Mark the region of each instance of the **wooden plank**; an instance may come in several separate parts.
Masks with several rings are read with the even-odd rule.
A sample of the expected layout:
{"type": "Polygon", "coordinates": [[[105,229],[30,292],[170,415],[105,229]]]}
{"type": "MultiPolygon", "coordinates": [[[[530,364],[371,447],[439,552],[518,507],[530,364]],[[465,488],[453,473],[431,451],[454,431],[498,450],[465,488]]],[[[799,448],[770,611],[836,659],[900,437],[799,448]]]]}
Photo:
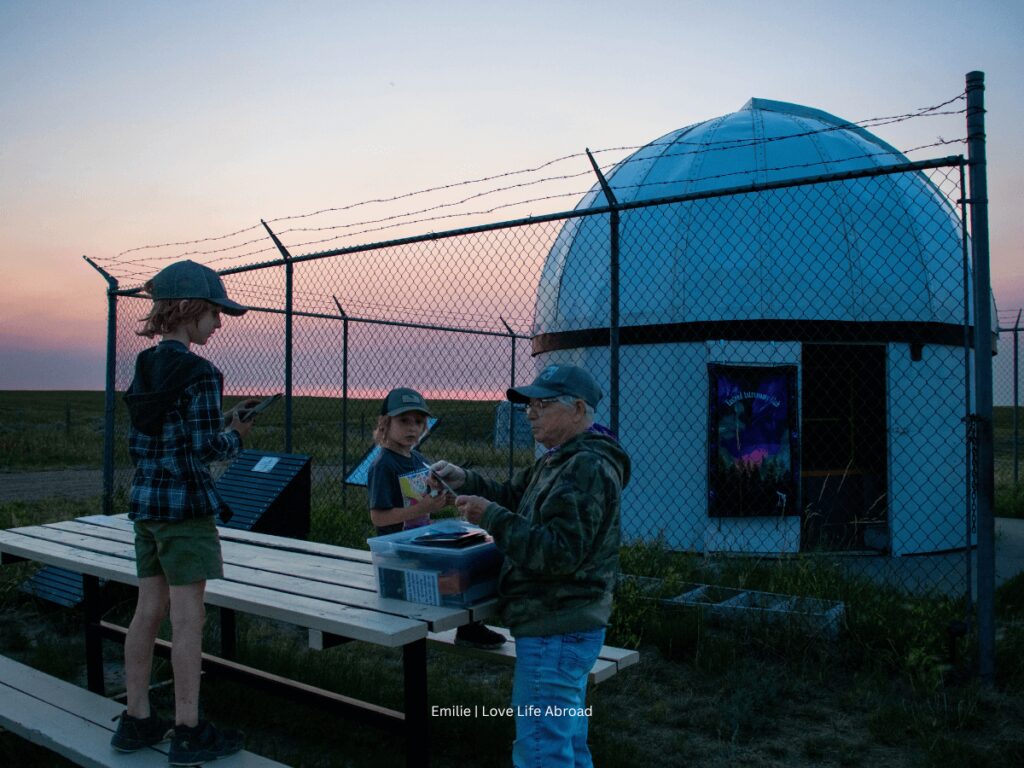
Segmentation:
{"type": "MultiPolygon", "coordinates": [[[[488,628],[506,637],[506,643],[496,649],[484,649],[455,644],[456,631],[428,634],[428,642],[454,650],[464,655],[512,664],[516,659],[515,640],[507,628],[491,626],[488,628]]],[[[599,655],[588,676],[591,683],[595,684],[605,681],[621,670],[638,662],[639,652],[608,646],[602,646],[599,655]]]]}
{"type": "Polygon", "coordinates": [[[62,544],[83,552],[92,552],[105,554],[110,556],[131,561],[134,567],[135,555],[134,545],[130,543],[92,536],[84,535],[55,526],[31,526],[12,530],[18,533],[39,540],[62,544]]]}
{"type": "MultiPolygon", "coordinates": [[[[376,592],[376,582],[372,566],[352,561],[311,555],[296,556],[294,552],[274,547],[259,546],[252,543],[234,542],[223,535],[225,529],[219,529],[222,541],[222,551],[225,564],[233,563],[247,567],[305,577],[313,580],[376,592]]],[[[114,554],[124,551],[134,559],[134,533],[122,526],[110,527],[84,523],[80,520],[14,529],[18,532],[79,547],[114,554]],[[121,542],[127,549],[117,549],[114,542],[121,542]]],[[[264,537],[275,539],[282,537],[264,537]]]]}
{"type": "Polygon", "coordinates": [[[479,603],[476,603],[469,607],[472,621],[479,622],[497,616],[498,612],[498,602],[496,597],[479,603]]]}
{"type": "MultiPolygon", "coordinates": [[[[112,719],[123,710],[123,705],[4,657],[0,657],[0,723],[21,737],[45,747],[80,765],[90,768],[105,768],[115,766],[138,766],[142,768],[166,768],[169,741],[129,754],[120,753],[110,748],[110,739],[117,724],[112,719]]],[[[247,751],[224,759],[224,768],[274,768],[284,765],[247,751]]]]}
{"type": "MultiPolygon", "coordinates": [[[[114,764],[110,740],[112,733],[72,713],[62,710],[4,684],[0,684],[0,724],[22,738],[39,745],[81,766],[88,768],[106,768],[114,764]]],[[[132,764],[149,768],[163,767],[167,765],[167,755],[148,747],[133,754],[132,764]]]]}
{"type": "MultiPolygon", "coordinates": [[[[228,528],[219,528],[222,540],[256,544],[284,551],[294,551],[360,563],[372,563],[370,551],[291,538],[228,528]]],[[[100,526],[117,528],[132,531],[132,523],[123,515],[111,516],[94,515],[77,518],[79,522],[100,526]]]]}
{"type": "Polygon", "coordinates": [[[299,554],[268,547],[222,539],[222,550],[226,562],[228,561],[266,570],[292,574],[314,580],[360,588],[375,592],[377,588],[373,567],[366,564],[326,557],[309,553],[299,554]]]}
{"type": "MultiPolygon", "coordinates": [[[[427,626],[424,622],[292,594],[283,594],[269,589],[222,580],[214,580],[207,583],[205,602],[287,622],[303,627],[321,629],[332,633],[393,648],[426,636],[427,626]]],[[[138,585],[134,561],[97,552],[80,550],[63,544],[20,534],[17,530],[0,531],[0,551],[132,585],[138,585]]]]}
{"type": "Polygon", "coordinates": [[[619,672],[617,665],[613,662],[602,658],[598,658],[591,669],[588,678],[591,684],[596,685],[609,679],[619,672]]]}
{"type": "Polygon", "coordinates": [[[636,650],[607,646],[603,646],[598,657],[615,663],[618,670],[622,670],[639,662],[640,658],[640,653],[636,650]]]}
{"type": "Polygon", "coordinates": [[[130,529],[98,526],[84,523],[79,520],[70,520],[46,524],[42,527],[52,528],[108,540],[134,544],[134,531],[130,529]]]}
{"type": "Polygon", "coordinates": [[[298,595],[284,594],[268,589],[222,580],[207,582],[207,603],[283,621],[307,628],[318,629],[328,632],[389,647],[399,647],[426,636],[428,626],[425,622],[371,611],[298,595]]]}
{"type": "Polygon", "coordinates": [[[311,597],[343,605],[362,608],[379,613],[427,622],[429,631],[442,631],[468,623],[469,611],[439,606],[435,606],[379,597],[377,593],[340,586],[336,584],[324,583],[289,575],[246,568],[225,563],[225,578],[232,581],[264,587],[278,592],[311,597]]]}
{"type": "MultiPolygon", "coordinates": [[[[225,579],[291,594],[315,597],[335,603],[428,622],[428,631],[442,631],[467,623],[469,616],[466,610],[441,606],[434,606],[378,597],[373,570],[347,562],[343,571],[337,572],[319,558],[312,559],[292,553],[268,552],[262,548],[224,542],[225,579]],[[354,573],[349,569],[359,567],[362,573],[354,573]]],[[[70,521],[56,524],[16,529],[20,533],[87,551],[96,551],[134,561],[134,546],[127,541],[134,536],[125,529],[106,528],[70,521]],[[88,535],[90,530],[106,532],[102,535],[88,535]]]]}
{"type": "Polygon", "coordinates": [[[72,547],[20,534],[15,528],[0,532],[0,552],[2,552],[83,573],[135,585],[137,581],[134,562],[101,553],[77,550],[72,547]]]}

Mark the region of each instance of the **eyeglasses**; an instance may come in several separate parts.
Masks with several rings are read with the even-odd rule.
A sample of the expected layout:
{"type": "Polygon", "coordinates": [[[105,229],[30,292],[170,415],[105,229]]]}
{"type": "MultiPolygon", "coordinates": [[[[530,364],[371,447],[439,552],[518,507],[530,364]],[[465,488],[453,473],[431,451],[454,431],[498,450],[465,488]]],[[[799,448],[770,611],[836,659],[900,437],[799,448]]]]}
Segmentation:
{"type": "Polygon", "coordinates": [[[532,400],[527,403],[525,409],[528,416],[531,412],[539,414],[544,412],[550,405],[560,402],[558,397],[553,397],[535,400],[532,400]]]}

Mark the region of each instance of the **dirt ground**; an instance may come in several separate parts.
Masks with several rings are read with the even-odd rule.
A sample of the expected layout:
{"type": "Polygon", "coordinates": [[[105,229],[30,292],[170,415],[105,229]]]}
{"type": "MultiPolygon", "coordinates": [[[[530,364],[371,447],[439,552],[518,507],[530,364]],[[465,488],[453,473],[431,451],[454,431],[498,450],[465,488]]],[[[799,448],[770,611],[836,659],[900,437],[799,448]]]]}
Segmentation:
{"type": "MultiPolygon", "coordinates": [[[[595,711],[593,738],[607,766],[700,764],[712,768],[818,768],[907,768],[1015,764],[1024,747],[1018,701],[971,688],[914,696],[903,690],[898,682],[869,684],[864,677],[839,669],[821,675],[797,674],[783,663],[739,654],[728,673],[707,673],[699,668],[716,665],[707,659],[725,653],[713,636],[700,650],[703,660],[668,661],[654,646],[641,648],[642,664],[591,692],[595,711]]],[[[28,663],[81,658],[80,629],[61,612],[26,604],[6,615],[0,629],[0,649],[28,663]]],[[[102,494],[102,470],[73,469],[0,474],[0,502],[94,498],[102,494]]],[[[335,766],[334,760],[312,761],[318,747],[295,743],[291,733],[270,723],[260,738],[252,737],[253,748],[298,765],[335,766]]],[[[0,734],[0,765],[42,766],[58,765],[50,753],[32,751],[19,740],[0,734]]],[[[1010,554],[1012,563],[1024,568],[1024,521],[1001,521],[998,550],[1010,554]],[[1020,549],[1006,546],[1019,541],[1020,549]]],[[[117,687],[121,671],[116,648],[109,648],[107,682],[117,687]]],[[[501,756],[477,761],[481,767],[506,764],[504,751],[501,756]]],[[[336,738],[324,739],[324,747],[338,749],[336,738]]],[[[344,730],[345,738],[357,739],[358,732],[344,730]]],[[[438,765],[453,765],[439,753],[438,765]]],[[[76,665],[72,677],[85,672],[76,665]]]]}
{"type": "Polygon", "coordinates": [[[69,469],[26,472],[10,472],[0,473],[0,502],[21,501],[31,501],[50,497],[85,498],[102,494],[102,470],[94,469],[69,469]]]}

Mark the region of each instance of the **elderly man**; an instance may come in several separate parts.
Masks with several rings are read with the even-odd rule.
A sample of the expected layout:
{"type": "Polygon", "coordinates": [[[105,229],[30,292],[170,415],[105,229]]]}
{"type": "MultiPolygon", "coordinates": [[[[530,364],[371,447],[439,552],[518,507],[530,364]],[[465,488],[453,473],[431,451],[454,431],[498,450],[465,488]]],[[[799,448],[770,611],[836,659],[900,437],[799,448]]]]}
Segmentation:
{"type": "Polygon", "coordinates": [[[499,583],[501,615],[517,641],[512,701],[516,714],[516,739],[512,753],[515,767],[593,766],[587,741],[586,682],[603,642],[611,608],[620,542],[620,495],[629,478],[630,460],[611,432],[594,423],[594,409],[603,393],[587,371],[572,365],[550,365],[528,386],[508,389],[507,399],[525,404],[535,439],[548,450],[529,469],[517,471],[509,482],[498,483],[444,461],[432,466],[435,475],[460,492],[455,505],[465,518],[487,530],[505,556],[499,583]]]}

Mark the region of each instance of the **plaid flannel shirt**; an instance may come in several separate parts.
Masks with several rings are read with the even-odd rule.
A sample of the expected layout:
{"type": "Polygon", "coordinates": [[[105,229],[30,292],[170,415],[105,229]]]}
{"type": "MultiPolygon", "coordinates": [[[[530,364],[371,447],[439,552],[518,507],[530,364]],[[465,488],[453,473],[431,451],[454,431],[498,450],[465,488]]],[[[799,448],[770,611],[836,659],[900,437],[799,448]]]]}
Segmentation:
{"type": "Polygon", "coordinates": [[[219,371],[210,363],[209,370],[185,389],[178,402],[167,412],[160,435],[150,436],[132,427],[129,436],[129,452],[135,468],[129,499],[129,518],[135,520],[180,520],[218,514],[228,509],[216,488],[208,467],[211,462],[226,460],[235,457],[242,447],[240,434],[233,430],[224,430],[221,406],[222,380],[219,371]]]}

